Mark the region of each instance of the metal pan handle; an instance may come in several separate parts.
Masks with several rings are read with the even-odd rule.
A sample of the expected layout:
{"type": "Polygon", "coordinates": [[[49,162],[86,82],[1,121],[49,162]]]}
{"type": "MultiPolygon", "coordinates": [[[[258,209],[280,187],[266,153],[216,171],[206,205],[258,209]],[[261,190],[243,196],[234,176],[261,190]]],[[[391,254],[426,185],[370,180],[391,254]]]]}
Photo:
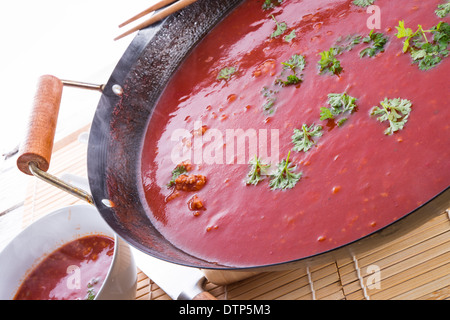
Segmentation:
{"type": "Polygon", "coordinates": [[[66,182],[46,172],[51,164],[50,163],[62,93],[64,86],[69,86],[93,90],[103,91],[104,85],[98,85],[73,81],[63,80],[51,75],[44,75],[39,78],[25,137],[21,145],[17,162],[17,168],[26,174],[35,176],[93,205],[93,198],[89,193],[66,182]]]}

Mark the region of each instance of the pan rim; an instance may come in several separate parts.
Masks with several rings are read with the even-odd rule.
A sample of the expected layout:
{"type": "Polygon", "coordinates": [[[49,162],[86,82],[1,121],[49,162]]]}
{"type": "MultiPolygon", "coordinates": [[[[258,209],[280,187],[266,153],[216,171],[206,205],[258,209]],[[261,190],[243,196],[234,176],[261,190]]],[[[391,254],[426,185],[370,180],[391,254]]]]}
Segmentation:
{"type": "MultiPolygon", "coordinates": [[[[112,228],[122,236],[124,240],[137,249],[162,260],[184,266],[215,270],[246,271],[252,271],[256,269],[263,271],[284,268],[292,268],[293,265],[307,263],[312,263],[315,259],[325,258],[346,252],[356,246],[369,246],[373,241],[373,245],[379,245],[380,237],[398,230],[400,225],[402,228],[401,232],[405,232],[414,228],[423,223],[426,219],[430,219],[440,213],[427,209],[435,207],[436,211],[447,206],[450,200],[450,186],[449,186],[423,204],[417,207],[413,210],[403,215],[398,219],[378,229],[359,238],[328,250],[311,255],[292,260],[261,265],[236,267],[232,266],[215,265],[207,260],[204,265],[197,265],[193,263],[179,261],[159,255],[153,254],[137,240],[123,235],[123,229],[116,225],[111,226],[108,219],[113,213],[101,203],[102,197],[93,193],[94,200],[101,215],[105,218],[112,228]]],[[[117,66],[106,86],[99,105],[103,104],[112,108],[117,104],[120,99],[112,90],[113,85],[117,84],[122,85],[126,80],[127,74],[116,71],[122,68],[126,70],[131,70],[134,65],[144,51],[147,46],[151,44],[153,38],[158,31],[165,26],[166,20],[154,26],[141,30],[134,39],[117,66]]],[[[92,172],[98,168],[98,159],[97,155],[102,152],[101,148],[104,147],[92,144],[90,139],[88,147],[88,174],[91,190],[97,189],[97,185],[104,182],[95,179],[91,181],[92,172]],[[96,160],[89,160],[93,158],[96,160]]],[[[95,115],[93,124],[97,124],[98,119],[105,116],[104,109],[95,115]]],[[[205,260],[194,257],[195,259],[203,261],[205,260]]],[[[92,129],[96,133],[96,128],[92,129]]],[[[102,159],[106,160],[104,155],[102,159]]]]}

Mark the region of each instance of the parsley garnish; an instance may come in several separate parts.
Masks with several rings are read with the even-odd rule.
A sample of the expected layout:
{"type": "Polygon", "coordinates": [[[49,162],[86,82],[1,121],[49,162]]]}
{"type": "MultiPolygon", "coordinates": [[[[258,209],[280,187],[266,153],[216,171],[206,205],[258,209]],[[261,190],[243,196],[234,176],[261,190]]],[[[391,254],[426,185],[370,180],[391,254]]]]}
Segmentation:
{"type": "Polygon", "coordinates": [[[295,74],[298,70],[302,71],[305,67],[306,63],[304,56],[295,54],[287,61],[282,63],[284,69],[291,69],[295,74]]]}
{"type": "Polygon", "coordinates": [[[268,113],[268,114],[272,114],[274,112],[273,108],[276,100],[276,98],[267,98],[265,103],[264,103],[262,107],[264,111],[268,113]]]}
{"type": "Polygon", "coordinates": [[[327,51],[320,52],[321,59],[318,63],[319,65],[319,69],[320,73],[329,72],[333,74],[338,75],[341,73],[342,69],[340,62],[336,57],[339,53],[338,49],[332,47],[327,51]]]}
{"type": "Polygon", "coordinates": [[[362,7],[366,7],[371,5],[373,4],[375,0],[354,0],[353,3],[354,5],[362,7]]]}
{"type": "Polygon", "coordinates": [[[328,95],[328,104],[332,107],[334,112],[341,113],[347,112],[348,111],[353,112],[356,107],[356,98],[353,97],[344,92],[344,93],[339,94],[335,93],[332,93],[328,95]]]}
{"type": "Polygon", "coordinates": [[[340,54],[345,51],[351,51],[356,45],[360,44],[362,40],[362,36],[360,35],[348,35],[347,37],[343,38],[342,36],[338,38],[336,42],[334,47],[336,51],[336,55],[340,54]]]}
{"type": "Polygon", "coordinates": [[[274,82],[283,86],[291,85],[292,84],[296,84],[302,81],[298,74],[300,72],[305,68],[306,62],[304,56],[295,54],[288,61],[284,62],[282,62],[283,66],[283,70],[291,70],[293,74],[287,76],[287,80],[278,79],[274,82]]]}
{"type": "Polygon", "coordinates": [[[268,10],[274,8],[275,6],[279,6],[283,1],[284,0],[265,0],[262,6],[263,11],[264,10],[268,10]]]}
{"type": "Polygon", "coordinates": [[[277,37],[281,35],[285,32],[287,28],[287,24],[284,22],[278,22],[272,14],[271,16],[274,21],[275,21],[276,25],[276,30],[272,33],[270,37],[273,38],[277,37]]]}
{"type": "Polygon", "coordinates": [[[98,283],[98,278],[92,278],[87,284],[87,295],[85,296],[85,300],[94,300],[96,295],[96,293],[94,289],[94,285],[98,283]]]}
{"type": "Polygon", "coordinates": [[[318,125],[316,127],[313,123],[309,128],[306,124],[303,124],[302,129],[294,129],[294,133],[292,136],[292,142],[294,146],[293,150],[298,152],[302,151],[306,152],[317,142],[312,138],[322,136],[322,126],[318,125]]]}
{"type": "Polygon", "coordinates": [[[94,300],[96,295],[95,291],[94,289],[90,289],[87,291],[87,295],[85,299],[86,300],[94,300]]]}
{"type": "Polygon", "coordinates": [[[342,118],[337,121],[337,126],[340,127],[349,119],[347,118],[342,118]]]}
{"type": "Polygon", "coordinates": [[[274,112],[273,108],[276,101],[276,97],[275,96],[278,92],[279,91],[270,90],[269,88],[265,87],[264,86],[261,92],[262,94],[266,99],[265,102],[263,105],[263,110],[269,114],[271,114],[274,112]]]}
{"type": "Polygon", "coordinates": [[[441,62],[443,58],[449,56],[449,51],[447,48],[450,42],[450,26],[448,23],[442,22],[428,30],[424,30],[421,25],[418,25],[418,29],[414,32],[409,28],[405,28],[404,21],[399,21],[399,26],[396,27],[398,31],[396,35],[400,39],[404,38],[403,52],[408,52],[409,51],[414,63],[418,64],[419,69],[424,70],[429,70],[441,62]],[[434,37],[430,42],[427,36],[430,32],[434,37]]]}
{"type": "Polygon", "coordinates": [[[365,56],[366,55],[370,57],[372,57],[379,53],[384,51],[384,47],[388,40],[387,36],[386,38],[382,33],[373,32],[373,28],[367,37],[363,38],[362,42],[370,44],[369,48],[364,49],[360,52],[360,56],[361,58],[365,56]]]}
{"type": "MultiPolygon", "coordinates": [[[[323,107],[320,108],[320,120],[334,119],[341,114],[348,112],[351,113],[356,110],[356,98],[348,95],[346,92],[338,94],[339,93],[332,93],[328,94],[328,99],[327,103],[331,106],[329,108],[323,107]]],[[[347,119],[342,117],[337,123],[338,126],[341,126],[347,119]]]]}
{"type": "Polygon", "coordinates": [[[172,178],[167,185],[167,187],[171,187],[175,184],[175,180],[181,175],[188,172],[185,166],[181,165],[178,165],[172,172],[172,178]]]}
{"type": "Polygon", "coordinates": [[[418,30],[414,33],[413,34],[412,29],[408,28],[405,28],[404,21],[405,20],[400,20],[398,26],[396,26],[397,32],[396,34],[397,38],[406,38],[404,41],[403,52],[407,52],[408,49],[410,45],[409,43],[412,38],[416,36],[421,31],[426,39],[426,35],[423,32],[422,26],[418,24],[418,30]]]}
{"type": "Polygon", "coordinates": [[[360,52],[361,59],[365,56],[374,57],[379,51],[384,51],[384,47],[388,40],[388,38],[381,33],[376,33],[371,30],[368,36],[363,38],[361,35],[350,35],[345,38],[339,37],[334,46],[327,51],[320,52],[321,59],[318,63],[320,72],[321,74],[327,72],[338,75],[342,72],[342,68],[340,62],[336,57],[346,51],[350,51],[357,45],[363,43],[369,44],[369,46],[360,52]]]}
{"type": "Polygon", "coordinates": [[[385,98],[384,101],[380,102],[382,108],[376,106],[371,109],[370,116],[378,116],[377,120],[381,122],[389,121],[389,128],[383,132],[387,135],[391,135],[395,132],[402,129],[406,123],[410,114],[412,102],[406,99],[402,99],[398,98],[392,99],[385,98]]]}
{"type": "Polygon", "coordinates": [[[234,67],[226,67],[222,69],[219,72],[218,77],[217,75],[217,80],[229,80],[234,73],[236,72],[236,68],[234,67]]]}
{"type": "Polygon", "coordinates": [[[289,161],[290,151],[289,152],[287,158],[279,163],[275,172],[271,175],[272,177],[270,181],[269,185],[272,190],[279,189],[289,189],[294,187],[300,179],[302,175],[302,172],[296,173],[292,171],[296,169],[296,166],[292,167],[289,161]]]}
{"type": "Polygon", "coordinates": [[[295,75],[291,75],[287,76],[287,80],[278,79],[277,78],[276,83],[281,85],[284,86],[292,85],[300,83],[302,81],[298,76],[294,74],[295,75]]]}
{"type": "Polygon", "coordinates": [[[443,18],[447,16],[450,12],[450,0],[447,0],[447,2],[442,4],[439,4],[437,10],[435,10],[436,15],[441,18],[443,18]]]}
{"type": "Polygon", "coordinates": [[[333,113],[330,108],[325,107],[321,107],[320,110],[320,120],[325,120],[332,119],[330,120],[334,119],[335,115],[333,113]]]}
{"type": "Polygon", "coordinates": [[[284,39],[285,42],[290,42],[296,37],[296,33],[295,30],[292,30],[290,34],[285,36],[284,39]]]}
{"type": "Polygon", "coordinates": [[[267,174],[267,170],[270,166],[270,164],[263,164],[259,158],[255,156],[252,160],[248,161],[251,166],[250,171],[247,176],[246,184],[248,185],[251,184],[256,185],[261,181],[265,179],[261,176],[263,176],[267,174]]]}

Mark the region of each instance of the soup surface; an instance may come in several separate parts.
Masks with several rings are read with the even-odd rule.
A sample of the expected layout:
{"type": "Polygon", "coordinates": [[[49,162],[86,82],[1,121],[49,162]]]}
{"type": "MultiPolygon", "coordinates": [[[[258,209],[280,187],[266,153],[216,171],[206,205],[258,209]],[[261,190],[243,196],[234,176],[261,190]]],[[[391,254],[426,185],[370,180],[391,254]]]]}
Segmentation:
{"type": "Polygon", "coordinates": [[[21,285],[14,298],[16,300],[91,300],[95,298],[105,279],[112,261],[114,250],[114,240],[106,236],[98,235],[91,235],[71,241],[56,250],[44,259],[38,266],[34,268],[21,285]]]}
{"type": "Polygon", "coordinates": [[[406,215],[448,187],[450,180],[450,125],[449,90],[450,58],[445,57],[448,46],[448,16],[439,17],[435,12],[441,1],[376,0],[370,9],[355,4],[365,1],[327,0],[255,1],[244,1],[197,45],[174,74],[155,107],[142,150],[141,179],[150,219],[165,237],[180,249],[205,260],[228,266],[251,266],[284,262],[323,252],[349,243],[378,230],[406,215]],[[427,43],[439,47],[432,54],[426,51],[427,43]]]}

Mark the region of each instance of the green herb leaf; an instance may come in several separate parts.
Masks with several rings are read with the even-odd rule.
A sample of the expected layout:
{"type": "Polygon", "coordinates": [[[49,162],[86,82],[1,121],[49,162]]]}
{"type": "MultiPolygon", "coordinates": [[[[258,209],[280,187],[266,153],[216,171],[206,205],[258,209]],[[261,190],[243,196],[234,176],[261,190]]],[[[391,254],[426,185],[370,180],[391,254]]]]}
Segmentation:
{"type": "Polygon", "coordinates": [[[343,118],[339,119],[337,123],[336,123],[338,127],[340,127],[349,119],[347,118],[343,118]]]}
{"type": "Polygon", "coordinates": [[[94,300],[96,295],[95,290],[93,289],[89,289],[87,292],[87,297],[86,295],[85,300],[94,300]]]}
{"type": "Polygon", "coordinates": [[[337,49],[332,47],[328,51],[324,51],[319,53],[321,57],[320,61],[318,62],[319,66],[319,70],[321,74],[325,72],[328,72],[333,74],[338,75],[342,72],[342,68],[340,64],[340,61],[335,57],[340,53],[337,49]]]}
{"type": "Polygon", "coordinates": [[[187,173],[187,171],[186,167],[182,165],[178,165],[172,172],[172,177],[168,184],[167,183],[167,187],[172,187],[174,184],[175,186],[175,180],[181,175],[185,173],[187,173]]]}
{"type": "Polygon", "coordinates": [[[277,79],[276,78],[275,83],[280,85],[285,86],[297,84],[301,82],[302,80],[295,75],[289,75],[288,77],[287,75],[287,80],[277,79]]]}
{"type": "Polygon", "coordinates": [[[405,52],[408,50],[409,46],[409,41],[413,35],[415,35],[410,28],[405,28],[404,24],[404,20],[400,20],[398,26],[396,26],[397,32],[396,36],[400,39],[401,38],[406,38],[404,41],[403,52],[405,52]]]}
{"type": "Polygon", "coordinates": [[[268,10],[274,8],[275,6],[279,6],[283,1],[284,0],[265,0],[262,6],[263,11],[264,10],[268,10]]]}
{"type": "Polygon", "coordinates": [[[367,55],[367,56],[372,57],[379,53],[384,51],[384,47],[388,40],[387,36],[386,38],[382,33],[374,33],[372,29],[368,36],[363,39],[363,43],[368,43],[370,46],[367,48],[363,49],[360,53],[360,57],[362,58],[367,55]]]}
{"type": "Polygon", "coordinates": [[[362,7],[367,7],[371,5],[373,5],[373,4],[375,0],[354,0],[353,3],[354,5],[362,7]]]}
{"type": "Polygon", "coordinates": [[[265,102],[262,107],[265,112],[269,114],[272,114],[274,111],[274,105],[276,101],[277,100],[276,95],[278,92],[270,89],[264,86],[261,92],[264,98],[265,97],[266,98],[265,102]]]}
{"type": "Polygon", "coordinates": [[[399,24],[400,25],[396,26],[397,32],[397,34],[396,34],[398,38],[409,37],[413,34],[412,29],[408,28],[405,28],[404,21],[405,20],[401,20],[400,22],[399,20],[399,24]]]}
{"type": "Polygon", "coordinates": [[[404,128],[410,114],[412,104],[410,100],[400,98],[392,99],[385,98],[384,101],[380,101],[381,107],[375,106],[371,109],[370,116],[378,116],[377,120],[381,122],[389,121],[389,127],[383,132],[387,135],[391,135],[395,132],[404,128]]]}
{"type": "Polygon", "coordinates": [[[287,29],[287,24],[284,22],[278,22],[272,14],[271,16],[274,21],[275,21],[276,25],[276,30],[272,33],[270,37],[273,38],[277,37],[283,34],[287,29]]]}
{"type": "Polygon", "coordinates": [[[301,71],[305,68],[306,62],[304,56],[296,54],[295,54],[287,61],[282,63],[284,69],[290,69],[294,72],[297,73],[297,71],[301,71]]]}
{"type": "Polygon", "coordinates": [[[448,56],[449,54],[448,46],[450,42],[450,24],[443,22],[441,22],[429,30],[424,30],[420,24],[414,33],[410,28],[405,28],[404,21],[399,21],[399,26],[397,26],[397,38],[404,39],[403,53],[409,52],[413,62],[418,64],[419,69],[424,70],[428,70],[434,67],[441,62],[443,58],[448,56]],[[427,34],[431,34],[434,38],[428,39],[427,34]]]}
{"type": "Polygon", "coordinates": [[[450,0],[447,0],[447,2],[442,4],[439,4],[437,10],[435,10],[436,15],[441,18],[443,18],[447,16],[450,12],[450,0]]]}
{"type": "Polygon", "coordinates": [[[233,74],[237,71],[235,67],[226,67],[222,69],[219,72],[218,77],[217,75],[217,80],[229,80],[233,74]]]}
{"type": "Polygon", "coordinates": [[[302,175],[301,171],[298,173],[294,172],[296,166],[292,167],[290,161],[289,163],[290,151],[286,159],[281,161],[277,166],[276,171],[271,175],[272,177],[269,183],[269,187],[273,190],[278,189],[289,189],[294,187],[300,179],[302,175]]]}
{"type": "Polygon", "coordinates": [[[320,120],[323,120],[334,119],[335,116],[330,109],[325,107],[321,107],[320,110],[320,120]]]}
{"type": "Polygon", "coordinates": [[[264,103],[262,107],[265,112],[269,114],[271,114],[275,111],[274,110],[273,108],[276,100],[276,98],[268,98],[265,103],[264,103]]]}
{"type": "MultiPolygon", "coordinates": [[[[320,108],[320,120],[334,119],[341,114],[346,113],[352,113],[356,108],[356,98],[351,96],[345,92],[343,93],[332,93],[328,94],[328,99],[327,103],[331,106],[329,108],[323,107],[320,108]]],[[[341,126],[346,120],[342,122],[342,119],[337,122],[338,126],[341,126]]]]}
{"type": "Polygon", "coordinates": [[[287,61],[286,62],[282,62],[283,66],[283,70],[291,70],[293,74],[289,75],[286,80],[278,79],[274,82],[283,86],[285,86],[299,83],[303,80],[299,76],[299,72],[303,71],[305,67],[306,63],[304,56],[295,54],[287,61]]]}
{"type": "Polygon", "coordinates": [[[296,36],[296,31],[294,30],[292,30],[290,34],[287,35],[283,38],[285,42],[289,42],[288,43],[292,41],[296,36]]]}
{"type": "Polygon", "coordinates": [[[357,35],[349,35],[344,38],[342,36],[338,38],[334,46],[333,46],[336,50],[336,55],[340,54],[345,51],[351,51],[354,47],[362,42],[362,37],[363,36],[355,34],[357,35]]]}
{"type": "Polygon", "coordinates": [[[347,111],[352,112],[355,110],[356,106],[356,98],[353,97],[344,92],[345,93],[332,93],[328,94],[328,103],[333,109],[333,113],[336,114],[347,112],[347,111]]]}
{"type": "Polygon", "coordinates": [[[261,181],[264,180],[264,176],[267,175],[267,171],[270,166],[270,164],[263,164],[259,158],[255,156],[252,160],[248,161],[251,166],[250,170],[247,176],[246,184],[249,185],[249,184],[256,185],[261,181]]]}
{"type": "Polygon", "coordinates": [[[301,130],[295,128],[292,137],[292,142],[294,146],[293,150],[295,151],[302,152],[300,151],[306,152],[317,142],[312,138],[317,137],[322,137],[322,126],[313,124],[309,127],[304,123],[301,130]]]}

